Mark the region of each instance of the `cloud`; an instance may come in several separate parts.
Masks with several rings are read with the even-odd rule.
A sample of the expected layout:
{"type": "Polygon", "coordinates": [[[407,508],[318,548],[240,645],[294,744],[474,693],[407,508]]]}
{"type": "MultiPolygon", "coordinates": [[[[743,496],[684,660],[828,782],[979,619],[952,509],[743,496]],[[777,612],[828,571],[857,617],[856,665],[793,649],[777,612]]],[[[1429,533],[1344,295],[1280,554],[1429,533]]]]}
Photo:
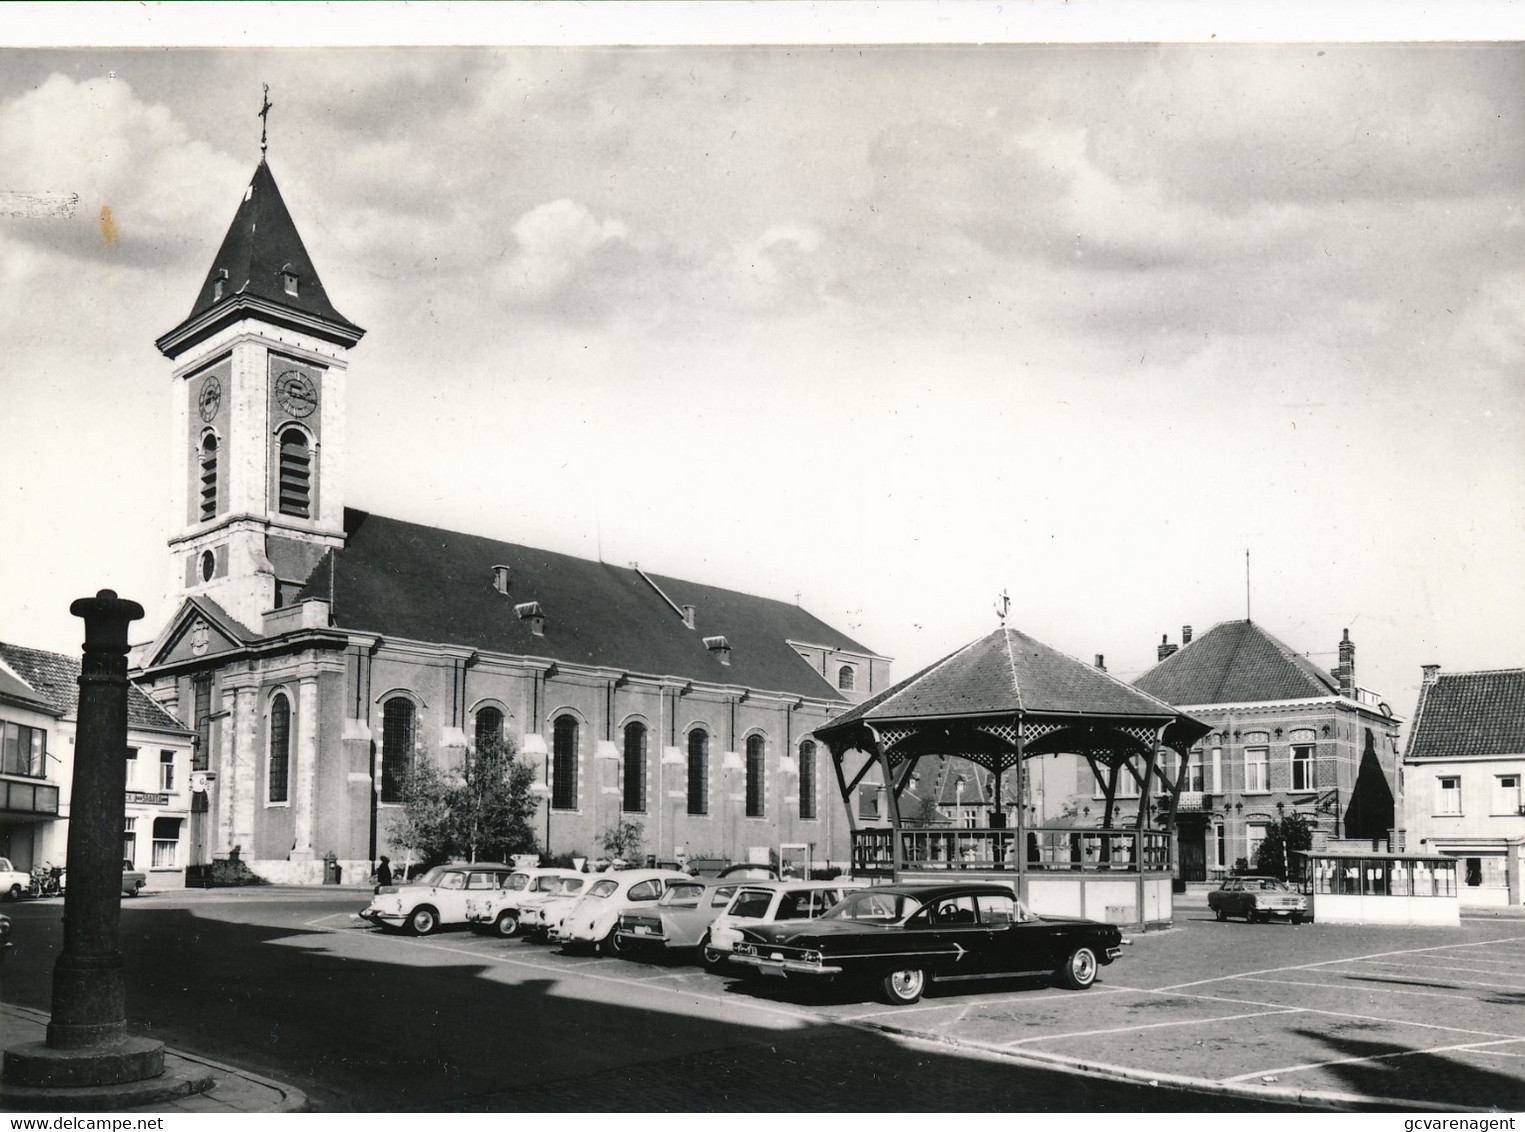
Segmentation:
{"type": "Polygon", "coordinates": [[[596,270],[603,252],[628,240],[628,229],[617,219],[598,220],[585,206],[568,198],[539,205],[516,220],[511,230],[519,249],[500,267],[496,278],[502,292],[522,302],[533,303],[545,301],[596,270]]]}

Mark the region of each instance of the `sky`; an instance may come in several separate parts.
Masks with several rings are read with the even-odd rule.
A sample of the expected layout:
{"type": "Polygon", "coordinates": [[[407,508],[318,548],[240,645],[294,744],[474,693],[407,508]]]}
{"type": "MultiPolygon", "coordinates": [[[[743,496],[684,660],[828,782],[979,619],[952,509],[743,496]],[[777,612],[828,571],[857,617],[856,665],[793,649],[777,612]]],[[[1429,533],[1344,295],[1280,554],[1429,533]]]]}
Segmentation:
{"type": "MultiPolygon", "coordinates": [[[[0,509],[9,538],[0,560],[0,640],[73,652],[82,636],[69,601],[108,586],[148,608],[135,638],[158,630],[182,485],[170,430],[171,366],[152,343],[184,318],[259,159],[261,83],[270,84],[269,162],[331,300],[368,334],[350,356],[347,504],[382,514],[797,601],[894,663],[901,677],[997,627],[996,597],[1008,593],[1012,626],[1131,681],[1153,664],[1159,640],[1247,616],[1327,669],[1348,627],[1360,682],[1409,717],[1424,663],[1455,671],[1525,665],[1525,213],[1525,53],[1515,26],[1500,41],[1353,43],[1315,36],[1142,43],[677,45],[655,33],[644,44],[427,47],[7,47],[0,50],[0,509]]],[[[160,23],[112,42],[171,42],[160,23]]]]}

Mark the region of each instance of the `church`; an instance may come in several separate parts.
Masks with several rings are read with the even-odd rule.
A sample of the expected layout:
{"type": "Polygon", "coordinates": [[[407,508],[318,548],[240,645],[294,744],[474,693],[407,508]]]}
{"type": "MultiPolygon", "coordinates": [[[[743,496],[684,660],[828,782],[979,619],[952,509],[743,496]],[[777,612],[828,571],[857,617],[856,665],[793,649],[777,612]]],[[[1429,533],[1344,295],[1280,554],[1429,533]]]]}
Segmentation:
{"type": "Polygon", "coordinates": [[[170,410],[184,496],[168,551],[168,621],[135,658],[135,682],[194,734],[191,812],[184,857],[192,868],[234,856],[271,883],[318,883],[330,860],[346,879],[364,878],[389,842],[409,770],[422,759],[450,769],[489,736],[510,740],[536,773],[540,846],[549,853],[598,856],[602,833],[625,819],[643,823],[645,854],[746,860],[786,848],[820,863],[848,861],[849,827],[815,729],[890,684],[890,662],[795,604],[347,508],[345,399],[350,355],[366,332],[339,312],[321,282],[263,157],[186,318],[155,342],[170,364],[170,410]]]}

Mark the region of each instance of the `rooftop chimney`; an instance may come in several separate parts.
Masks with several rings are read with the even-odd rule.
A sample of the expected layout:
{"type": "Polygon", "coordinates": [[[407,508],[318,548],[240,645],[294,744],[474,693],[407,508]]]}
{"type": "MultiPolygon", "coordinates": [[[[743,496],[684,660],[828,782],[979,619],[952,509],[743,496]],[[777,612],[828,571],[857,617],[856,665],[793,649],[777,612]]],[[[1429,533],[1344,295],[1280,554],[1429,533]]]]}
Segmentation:
{"type": "Polygon", "coordinates": [[[1344,697],[1355,698],[1356,693],[1355,674],[1355,647],[1349,636],[1348,628],[1345,628],[1338,649],[1339,664],[1334,673],[1339,683],[1339,694],[1344,697]]]}
{"type": "Polygon", "coordinates": [[[1191,643],[1193,636],[1192,626],[1188,624],[1182,626],[1182,646],[1191,643]]]}
{"type": "Polygon", "coordinates": [[[693,630],[696,626],[696,606],[690,604],[682,605],[682,611],[683,623],[688,628],[693,630]]]}
{"type": "Polygon", "coordinates": [[[1098,669],[1104,672],[1106,671],[1103,654],[1095,654],[1095,659],[1094,666],[1098,669]]]}
{"type": "Polygon", "coordinates": [[[1435,664],[1427,664],[1422,666],[1422,686],[1429,686],[1435,684],[1438,680],[1441,665],[1435,664]]]}
{"type": "MultiPolygon", "coordinates": [[[[1163,661],[1173,654],[1178,650],[1178,646],[1168,642],[1168,634],[1162,634],[1162,638],[1161,642],[1157,647],[1157,661],[1163,661]]],[[[1189,638],[1189,627],[1188,629],[1188,640],[1189,638]]]]}
{"type": "Polygon", "coordinates": [[[507,594],[509,586],[510,568],[506,565],[493,565],[493,584],[496,591],[503,594],[507,594]]]}

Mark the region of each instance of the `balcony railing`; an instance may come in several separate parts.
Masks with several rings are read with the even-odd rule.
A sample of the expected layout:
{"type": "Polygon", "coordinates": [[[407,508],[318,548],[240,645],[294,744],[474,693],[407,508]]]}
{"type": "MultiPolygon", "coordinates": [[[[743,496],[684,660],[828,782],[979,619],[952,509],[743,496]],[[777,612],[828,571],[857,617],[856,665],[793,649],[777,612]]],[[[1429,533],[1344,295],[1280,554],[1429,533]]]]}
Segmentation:
{"type": "MultiPolygon", "coordinates": [[[[1171,869],[1169,834],[1160,830],[1043,828],[1022,830],[1026,872],[1165,872],[1171,869]]],[[[945,870],[1016,871],[1019,833],[1011,829],[963,828],[901,829],[901,869],[920,872],[945,870]]],[[[876,828],[856,831],[853,836],[853,869],[856,874],[885,875],[893,872],[894,829],[876,828]]]]}

